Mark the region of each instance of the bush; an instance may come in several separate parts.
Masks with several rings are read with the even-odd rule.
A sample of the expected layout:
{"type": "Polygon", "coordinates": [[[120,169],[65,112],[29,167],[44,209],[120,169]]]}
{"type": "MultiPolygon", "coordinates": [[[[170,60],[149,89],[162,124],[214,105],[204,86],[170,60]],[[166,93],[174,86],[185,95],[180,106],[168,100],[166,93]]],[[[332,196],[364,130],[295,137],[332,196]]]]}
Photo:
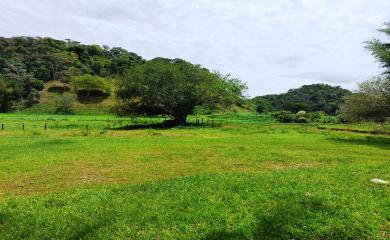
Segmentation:
{"type": "Polygon", "coordinates": [[[304,118],[308,117],[308,113],[307,115],[306,111],[301,111],[303,110],[300,111],[295,115],[299,118],[304,118]]]}
{"type": "Polygon", "coordinates": [[[111,87],[107,79],[98,76],[94,76],[87,74],[86,75],[78,76],[73,78],[72,81],[75,87],[76,92],[80,93],[84,92],[92,95],[98,93],[109,96],[111,93],[111,87]]]}
{"type": "Polygon", "coordinates": [[[70,115],[74,114],[73,107],[74,98],[70,95],[63,94],[65,95],[62,95],[60,100],[57,103],[57,107],[55,111],[55,114],[70,115]]]}
{"type": "Polygon", "coordinates": [[[271,116],[278,121],[284,123],[289,123],[294,122],[294,114],[288,111],[279,111],[271,113],[271,116]]]}
{"type": "Polygon", "coordinates": [[[303,117],[299,117],[296,121],[299,123],[308,123],[309,122],[307,118],[303,117]]]}
{"type": "Polygon", "coordinates": [[[309,114],[309,117],[312,122],[319,122],[321,119],[323,114],[320,113],[322,112],[313,112],[309,114]]]}
{"type": "Polygon", "coordinates": [[[288,111],[279,111],[271,113],[271,116],[276,120],[283,123],[303,123],[316,122],[320,120],[322,116],[323,115],[319,112],[308,113],[304,111],[300,111],[296,114],[294,114],[288,111]]]}

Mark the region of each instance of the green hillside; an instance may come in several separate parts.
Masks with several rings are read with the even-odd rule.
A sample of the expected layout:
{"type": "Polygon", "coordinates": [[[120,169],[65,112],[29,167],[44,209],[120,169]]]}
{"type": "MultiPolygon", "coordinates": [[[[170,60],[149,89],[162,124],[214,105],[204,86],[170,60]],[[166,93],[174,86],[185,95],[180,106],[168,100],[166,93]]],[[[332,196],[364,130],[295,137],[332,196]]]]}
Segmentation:
{"type": "Polygon", "coordinates": [[[61,90],[64,88],[63,84],[59,81],[51,81],[44,84],[44,88],[39,92],[40,97],[39,102],[33,105],[32,107],[21,110],[26,113],[45,114],[62,113],[57,111],[63,103],[63,98],[65,97],[71,100],[73,114],[104,114],[111,113],[115,104],[115,96],[109,96],[101,101],[81,102],[78,98],[76,93],[73,88],[69,88],[69,90],[65,91],[61,90]]]}
{"type": "MultiPolygon", "coordinates": [[[[50,38],[17,37],[11,38],[4,38],[0,37],[0,112],[8,112],[30,107],[34,106],[31,112],[41,107],[34,104],[41,105],[48,102],[50,108],[52,104],[48,99],[49,97],[55,100],[56,94],[47,94],[47,89],[51,86],[49,82],[55,81],[63,83],[65,86],[71,82],[73,77],[86,75],[86,74],[107,79],[114,79],[122,75],[126,70],[144,62],[143,58],[122,48],[94,45],[87,45],[74,41],[69,40],[63,41],[50,38]]],[[[80,106],[80,108],[84,107],[90,110],[90,106],[80,106]]]]}

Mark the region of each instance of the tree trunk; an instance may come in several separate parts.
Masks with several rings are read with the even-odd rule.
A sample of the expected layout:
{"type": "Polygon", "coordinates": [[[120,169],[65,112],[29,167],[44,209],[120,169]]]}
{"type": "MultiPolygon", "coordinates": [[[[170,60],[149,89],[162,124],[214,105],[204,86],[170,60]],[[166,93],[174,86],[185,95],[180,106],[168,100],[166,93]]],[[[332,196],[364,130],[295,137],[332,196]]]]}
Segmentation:
{"type": "Polygon", "coordinates": [[[174,120],[173,118],[173,123],[176,125],[183,126],[181,125],[186,125],[187,115],[183,116],[175,116],[174,120]]]}

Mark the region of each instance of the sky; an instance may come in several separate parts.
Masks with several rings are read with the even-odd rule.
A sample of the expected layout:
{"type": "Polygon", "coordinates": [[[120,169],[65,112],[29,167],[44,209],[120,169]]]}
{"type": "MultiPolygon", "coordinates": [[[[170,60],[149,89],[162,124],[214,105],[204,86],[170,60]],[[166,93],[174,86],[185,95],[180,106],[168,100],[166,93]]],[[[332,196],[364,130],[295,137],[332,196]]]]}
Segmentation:
{"type": "Polygon", "coordinates": [[[123,48],[136,53],[147,59],[158,57],[180,58],[223,73],[229,73],[247,83],[249,88],[247,95],[252,96],[284,92],[291,88],[297,88],[305,84],[324,83],[354,89],[356,84],[380,73],[379,64],[364,47],[364,41],[374,38],[383,38],[376,30],[385,22],[390,20],[390,0],[201,0],[7,0],[0,0],[0,36],[7,37],[17,36],[50,37],[58,39],[70,39],[87,44],[97,44],[123,48]]]}

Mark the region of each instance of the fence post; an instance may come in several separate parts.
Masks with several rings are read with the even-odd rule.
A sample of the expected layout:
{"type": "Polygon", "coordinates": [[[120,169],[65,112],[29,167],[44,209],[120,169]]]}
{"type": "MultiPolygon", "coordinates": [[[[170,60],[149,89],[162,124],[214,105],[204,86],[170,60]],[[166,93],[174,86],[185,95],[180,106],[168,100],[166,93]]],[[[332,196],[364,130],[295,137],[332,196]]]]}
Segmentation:
{"type": "Polygon", "coordinates": [[[4,124],[1,124],[1,128],[3,132],[4,129],[4,124]]]}
{"type": "Polygon", "coordinates": [[[69,125],[68,126],[67,124],[66,129],[69,130],[69,125]]]}
{"type": "Polygon", "coordinates": [[[23,122],[22,126],[23,132],[25,130],[25,126],[23,122]]]}
{"type": "Polygon", "coordinates": [[[45,123],[44,129],[46,132],[47,128],[47,123],[45,123]]]}

